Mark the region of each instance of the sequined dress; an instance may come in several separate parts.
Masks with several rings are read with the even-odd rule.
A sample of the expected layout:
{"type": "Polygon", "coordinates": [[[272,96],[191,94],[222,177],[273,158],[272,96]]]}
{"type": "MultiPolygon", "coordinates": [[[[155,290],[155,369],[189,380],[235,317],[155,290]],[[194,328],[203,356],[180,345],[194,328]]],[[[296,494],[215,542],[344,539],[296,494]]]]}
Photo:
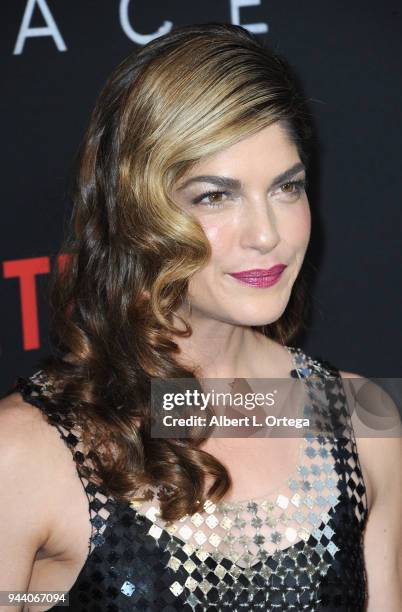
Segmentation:
{"type": "MultiPolygon", "coordinates": [[[[292,355],[295,368],[290,375],[304,379],[311,402],[304,407],[305,413],[314,410],[325,424],[325,435],[304,435],[301,441],[298,468],[280,488],[269,495],[238,502],[206,503],[203,511],[168,524],[160,519],[156,497],[143,502],[118,502],[91,479],[93,465],[81,442],[79,428],[60,412],[47,398],[47,380],[41,369],[29,378],[18,377],[15,387],[27,402],[39,407],[45,414],[49,423],[55,426],[71,451],[89,502],[91,531],[87,558],[69,594],[69,607],[76,612],[126,612],[130,611],[161,612],[190,611],[195,612],[228,610],[236,612],[252,610],[301,611],[334,611],[363,612],[367,596],[362,539],[367,517],[367,498],[352,425],[341,377],[338,370],[326,361],[308,356],[299,348],[286,347],[292,355]],[[325,394],[325,402],[315,400],[320,392],[325,394]]],[[[66,610],[66,607],[54,606],[51,610],[66,610]]]]}

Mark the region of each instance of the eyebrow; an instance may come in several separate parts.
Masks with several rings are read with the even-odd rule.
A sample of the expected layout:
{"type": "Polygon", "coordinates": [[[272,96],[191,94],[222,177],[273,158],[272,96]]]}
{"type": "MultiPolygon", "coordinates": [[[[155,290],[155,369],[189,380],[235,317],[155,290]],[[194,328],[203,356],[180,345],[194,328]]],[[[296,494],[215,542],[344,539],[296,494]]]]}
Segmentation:
{"type": "MultiPolygon", "coordinates": [[[[191,177],[180,186],[176,191],[180,191],[192,184],[198,182],[205,182],[213,184],[221,188],[225,189],[240,190],[242,186],[241,182],[239,180],[228,177],[213,175],[201,175],[199,176],[191,177]]],[[[291,179],[296,173],[306,169],[304,164],[302,162],[298,162],[288,169],[274,178],[270,184],[269,189],[272,189],[278,186],[284,182],[291,179]]]]}

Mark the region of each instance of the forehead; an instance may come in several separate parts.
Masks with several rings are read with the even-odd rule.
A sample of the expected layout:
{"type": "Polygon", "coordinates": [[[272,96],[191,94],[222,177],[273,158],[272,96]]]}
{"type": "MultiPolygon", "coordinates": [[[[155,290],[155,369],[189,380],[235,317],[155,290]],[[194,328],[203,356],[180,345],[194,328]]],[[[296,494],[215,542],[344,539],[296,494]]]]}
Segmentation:
{"type": "Polygon", "coordinates": [[[285,170],[300,160],[297,148],[283,127],[278,122],[270,125],[230,146],[200,160],[193,166],[188,176],[199,174],[216,173],[253,173],[264,167],[265,177],[267,172],[275,174],[285,170]]]}

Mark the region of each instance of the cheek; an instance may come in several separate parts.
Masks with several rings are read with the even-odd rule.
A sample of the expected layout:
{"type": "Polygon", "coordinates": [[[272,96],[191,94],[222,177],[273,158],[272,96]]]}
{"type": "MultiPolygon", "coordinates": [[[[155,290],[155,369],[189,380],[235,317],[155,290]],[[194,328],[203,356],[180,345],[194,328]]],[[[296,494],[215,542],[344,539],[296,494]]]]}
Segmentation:
{"type": "Polygon", "coordinates": [[[211,248],[211,257],[207,265],[203,269],[196,273],[190,281],[189,288],[190,296],[195,297],[195,295],[206,297],[208,288],[214,285],[216,280],[215,276],[218,270],[225,270],[225,263],[228,258],[228,251],[233,243],[232,231],[220,220],[214,223],[206,221],[199,220],[209,243],[211,248]]]}
{"type": "Polygon", "coordinates": [[[203,225],[202,223],[203,229],[208,239],[211,244],[218,240],[219,233],[219,229],[217,225],[210,225],[210,226],[204,223],[203,225]]]}
{"type": "Polygon", "coordinates": [[[295,214],[290,218],[283,219],[283,229],[281,233],[288,243],[298,246],[304,246],[309,242],[311,230],[311,216],[309,204],[305,204],[297,210],[297,214],[295,214]]]}
{"type": "Polygon", "coordinates": [[[218,255],[224,254],[233,242],[231,235],[232,233],[229,228],[225,227],[221,224],[210,224],[204,223],[203,228],[207,238],[210,244],[212,252],[212,259],[218,255]]]}

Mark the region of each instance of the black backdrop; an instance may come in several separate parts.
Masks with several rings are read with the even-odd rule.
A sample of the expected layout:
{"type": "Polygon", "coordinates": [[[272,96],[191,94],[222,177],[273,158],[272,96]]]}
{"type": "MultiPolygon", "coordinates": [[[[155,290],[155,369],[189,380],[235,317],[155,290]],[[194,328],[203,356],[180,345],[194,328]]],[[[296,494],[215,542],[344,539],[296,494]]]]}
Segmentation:
{"type": "Polygon", "coordinates": [[[1,26],[0,47],[3,86],[1,95],[2,153],[0,264],[0,392],[7,390],[16,376],[31,373],[38,358],[48,351],[47,300],[49,269],[55,264],[65,218],[71,209],[66,190],[72,162],[97,95],[112,68],[135,47],[175,26],[212,21],[239,23],[253,31],[286,56],[299,75],[315,115],[320,141],[319,155],[314,164],[309,195],[313,214],[312,238],[307,257],[316,271],[311,288],[313,307],[308,333],[298,342],[309,354],[322,356],[342,369],[373,377],[401,377],[401,227],[402,211],[400,175],[401,111],[401,6],[399,0],[378,0],[323,2],[319,0],[210,0],[187,2],[183,0],[3,0],[0,7],[1,26]]]}

